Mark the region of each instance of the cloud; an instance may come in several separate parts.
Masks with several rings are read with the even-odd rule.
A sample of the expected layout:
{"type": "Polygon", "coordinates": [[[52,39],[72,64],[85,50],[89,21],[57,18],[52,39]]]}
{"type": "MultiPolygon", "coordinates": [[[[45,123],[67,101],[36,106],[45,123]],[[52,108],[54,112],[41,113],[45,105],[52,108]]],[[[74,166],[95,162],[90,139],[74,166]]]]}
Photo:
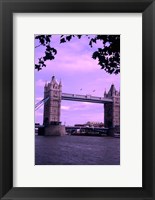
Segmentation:
{"type": "Polygon", "coordinates": [[[62,108],[66,108],[61,110],[67,110],[71,111],[68,113],[75,113],[75,111],[83,112],[83,110],[85,114],[86,111],[90,111],[94,110],[94,112],[98,112],[98,109],[99,111],[102,107],[102,104],[96,104],[87,102],[83,102],[67,101],[63,101],[62,104],[61,108],[64,107],[62,108]]]}
{"type": "Polygon", "coordinates": [[[69,110],[71,108],[68,106],[61,106],[61,109],[64,110],[69,110]]]}
{"type": "Polygon", "coordinates": [[[40,79],[36,81],[36,86],[43,87],[45,85],[45,81],[44,81],[41,79],[40,79]]]}
{"type": "Polygon", "coordinates": [[[36,110],[35,111],[36,114],[38,112],[43,113],[43,105],[41,106],[36,110]]]}
{"type": "Polygon", "coordinates": [[[92,103],[88,102],[81,102],[81,104],[88,105],[92,105],[92,103]]]}
{"type": "Polygon", "coordinates": [[[64,52],[59,58],[55,58],[55,60],[51,61],[47,61],[47,67],[46,69],[51,72],[55,73],[59,71],[64,71],[66,73],[77,73],[77,71],[83,73],[83,72],[96,71],[97,68],[100,68],[97,65],[97,60],[92,59],[91,56],[92,55],[84,54],[80,55],[82,54],[77,55],[75,54],[73,55],[67,54],[64,52]]]}
{"type": "Polygon", "coordinates": [[[40,101],[44,98],[42,97],[36,97],[35,101],[38,102],[36,101],[40,101]]]}
{"type": "Polygon", "coordinates": [[[94,121],[99,122],[103,122],[104,116],[104,112],[100,112],[96,113],[83,113],[81,114],[81,118],[86,119],[88,119],[88,121],[94,121]]]}
{"type": "Polygon", "coordinates": [[[38,116],[43,116],[43,113],[38,110],[35,112],[35,116],[40,117],[38,116]]]}

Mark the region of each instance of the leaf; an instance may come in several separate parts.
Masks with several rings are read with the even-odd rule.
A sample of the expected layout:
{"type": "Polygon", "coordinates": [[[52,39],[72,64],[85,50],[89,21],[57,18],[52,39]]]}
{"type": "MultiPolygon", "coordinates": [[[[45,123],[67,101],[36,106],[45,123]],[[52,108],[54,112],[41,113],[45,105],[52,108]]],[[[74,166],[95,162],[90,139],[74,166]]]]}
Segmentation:
{"type": "Polygon", "coordinates": [[[99,57],[99,55],[98,51],[97,51],[93,53],[92,58],[95,59],[98,57],[99,57]]]}
{"type": "Polygon", "coordinates": [[[98,49],[98,50],[101,54],[103,51],[103,49],[99,48],[98,49]]]}
{"type": "Polygon", "coordinates": [[[63,37],[60,41],[60,43],[65,43],[66,41],[63,37]]]}
{"type": "Polygon", "coordinates": [[[41,66],[40,65],[35,64],[35,69],[37,69],[41,66]]]}
{"type": "Polygon", "coordinates": [[[39,64],[42,64],[45,63],[41,60],[40,62],[39,60],[39,64]]]}
{"type": "Polygon", "coordinates": [[[39,70],[37,71],[41,70],[41,69],[40,65],[35,64],[35,69],[39,70]]]}
{"type": "Polygon", "coordinates": [[[47,45],[46,47],[46,51],[50,51],[51,49],[50,45],[47,45]]]}
{"type": "Polygon", "coordinates": [[[90,39],[89,45],[92,47],[92,41],[90,39]]]}
{"type": "Polygon", "coordinates": [[[46,41],[46,43],[50,43],[50,38],[51,36],[50,35],[46,35],[46,39],[45,37],[46,41]]]}
{"type": "Polygon", "coordinates": [[[36,38],[34,39],[39,39],[39,35],[38,35],[34,37],[36,38]]]}
{"type": "Polygon", "coordinates": [[[44,61],[46,61],[47,60],[46,56],[43,57],[44,61]]]}
{"type": "Polygon", "coordinates": [[[53,52],[55,56],[57,54],[57,50],[55,48],[51,48],[51,49],[53,52]]]}
{"type": "Polygon", "coordinates": [[[96,43],[96,39],[92,39],[92,42],[96,43]]]}
{"type": "Polygon", "coordinates": [[[80,39],[82,36],[83,35],[78,35],[76,36],[80,39]]]}
{"type": "Polygon", "coordinates": [[[40,43],[43,44],[44,44],[44,38],[40,38],[40,43]]]}
{"type": "Polygon", "coordinates": [[[70,41],[72,37],[71,35],[70,35],[66,37],[66,40],[70,41]]]}

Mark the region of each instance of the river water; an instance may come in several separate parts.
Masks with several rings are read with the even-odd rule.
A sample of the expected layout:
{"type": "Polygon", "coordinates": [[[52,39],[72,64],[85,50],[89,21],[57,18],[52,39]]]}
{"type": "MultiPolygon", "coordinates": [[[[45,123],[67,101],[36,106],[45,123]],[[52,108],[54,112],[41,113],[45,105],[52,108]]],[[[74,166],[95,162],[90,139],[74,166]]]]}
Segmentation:
{"type": "Polygon", "coordinates": [[[59,136],[35,136],[35,164],[38,165],[119,165],[120,163],[120,140],[119,138],[109,137],[103,137],[81,136],[74,136],[66,135],[61,137],[59,136]]]}

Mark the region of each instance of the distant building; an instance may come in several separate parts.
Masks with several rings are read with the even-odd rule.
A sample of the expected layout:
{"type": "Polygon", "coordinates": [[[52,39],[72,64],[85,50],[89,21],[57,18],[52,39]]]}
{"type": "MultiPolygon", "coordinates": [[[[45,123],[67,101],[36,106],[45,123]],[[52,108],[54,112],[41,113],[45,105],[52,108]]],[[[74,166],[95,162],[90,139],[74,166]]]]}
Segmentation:
{"type": "Polygon", "coordinates": [[[87,125],[83,124],[76,124],[73,126],[78,127],[85,127],[87,125]]]}
{"type": "Polygon", "coordinates": [[[89,127],[104,127],[104,123],[103,122],[99,122],[95,121],[97,122],[93,121],[88,121],[85,125],[89,127]]]}

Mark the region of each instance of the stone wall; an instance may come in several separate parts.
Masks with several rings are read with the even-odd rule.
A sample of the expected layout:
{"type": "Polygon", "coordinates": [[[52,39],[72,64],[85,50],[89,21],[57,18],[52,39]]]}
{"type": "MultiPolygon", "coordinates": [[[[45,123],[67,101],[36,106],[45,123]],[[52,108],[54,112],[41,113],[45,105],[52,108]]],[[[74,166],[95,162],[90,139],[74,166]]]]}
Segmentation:
{"type": "Polygon", "coordinates": [[[104,106],[104,127],[107,128],[113,127],[113,103],[105,103],[104,106]]]}
{"type": "Polygon", "coordinates": [[[62,136],[66,134],[65,127],[65,125],[50,125],[46,127],[45,128],[45,134],[43,135],[48,136],[52,135],[51,136],[53,135],[54,136],[62,136]]]}

